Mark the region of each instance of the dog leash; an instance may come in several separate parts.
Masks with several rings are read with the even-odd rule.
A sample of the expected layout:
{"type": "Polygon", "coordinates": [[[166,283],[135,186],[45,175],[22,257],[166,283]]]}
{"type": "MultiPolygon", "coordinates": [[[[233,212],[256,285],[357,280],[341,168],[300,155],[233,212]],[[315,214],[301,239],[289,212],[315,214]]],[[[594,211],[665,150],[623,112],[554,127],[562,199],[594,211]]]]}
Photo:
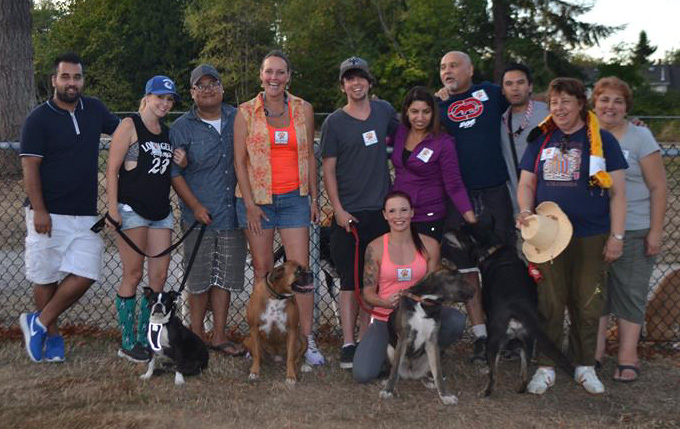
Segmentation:
{"type": "Polygon", "coordinates": [[[115,227],[115,230],[128,245],[137,253],[142,256],[149,258],[157,258],[165,256],[169,254],[177,248],[196,228],[199,224],[203,225],[200,228],[204,231],[207,225],[195,220],[193,224],[185,231],[180,239],[169,247],[156,255],[149,255],[142,251],[124,232],[121,224],[113,219],[108,212],[101,218],[90,228],[93,232],[98,233],[104,228],[106,219],[115,227]]]}
{"type": "Polygon", "coordinates": [[[359,240],[357,227],[353,226],[354,222],[350,220],[349,223],[351,232],[355,240],[354,265],[354,290],[355,298],[362,309],[369,314],[375,316],[383,316],[376,312],[370,307],[366,306],[361,298],[361,295],[359,285],[359,240]]]}

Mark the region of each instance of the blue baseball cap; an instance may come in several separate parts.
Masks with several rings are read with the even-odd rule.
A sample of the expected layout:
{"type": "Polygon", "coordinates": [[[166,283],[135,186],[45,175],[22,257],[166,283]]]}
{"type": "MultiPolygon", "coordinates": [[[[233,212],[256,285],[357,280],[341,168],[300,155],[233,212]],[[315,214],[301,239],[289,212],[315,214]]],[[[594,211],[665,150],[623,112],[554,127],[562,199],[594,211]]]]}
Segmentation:
{"type": "Polygon", "coordinates": [[[175,84],[173,80],[166,76],[161,75],[157,75],[148,80],[146,84],[145,90],[145,94],[156,94],[154,95],[172,94],[176,102],[178,102],[180,98],[176,91],[175,84]]]}

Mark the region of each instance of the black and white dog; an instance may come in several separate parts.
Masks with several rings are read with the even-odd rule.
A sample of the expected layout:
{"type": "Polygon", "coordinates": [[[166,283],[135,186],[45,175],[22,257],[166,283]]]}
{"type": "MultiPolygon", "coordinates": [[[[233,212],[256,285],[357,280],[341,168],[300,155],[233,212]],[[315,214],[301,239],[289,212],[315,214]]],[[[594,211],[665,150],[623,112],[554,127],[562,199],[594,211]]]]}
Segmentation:
{"type": "Polygon", "coordinates": [[[387,351],[391,366],[390,376],[379,396],[384,399],[392,398],[396,382],[399,377],[406,379],[424,379],[431,372],[435,383],[426,383],[427,387],[436,389],[440,398],[444,404],[453,405],[458,402],[457,396],[448,393],[442,377],[440,348],[438,342],[438,336],[441,326],[441,316],[444,302],[463,302],[472,298],[474,291],[471,285],[463,279],[459,271],[446,268],[441,268],[429,274],[405,292],[402,296],[398,307],[390,315],[388,322],[390,339],[387,351]]]}
{"type": "Polygon", "coordinates": [[[207,347],[201,339],[183,324],[175,314],[175,303],[178,293],[173,291],[159,293],[153,292],[151,288],[145,287],[144,292],[151,310],[148,332],[148,338],[153,354],[147,370],[140,378],[147,380],[152,376],[158,359],[167,359],[171,361],[175,374],[175,386],[184,384],[184,376],[196,375],[207,368],[209,357],[207,347]]]}
{"type": "Polygon", "coordinates": [[[525,393],[528,382],[527,361],[532,357],[535,340],[540,350],[552,359],[569,374],[573,374],[573,368],[567,357],[562,353],[544,333],[540,327],[537,306],[538,298],[536,284],[529,274],[527,265],[519,257],[514,247],[503,245],[493,233],[478,228],[474,231],[466,230],[452,230],[445,233],[441,248],[442,260],[458,261],[467,257],[479,267],[482,280],[482,301],[487,320],[488,333],[486,346],[487,360],[489,364],[489,380],[483,396],[490,396],[494,387],[500,351],[504,349],[519,351],[521,361],[519,393],[525,393]]]}

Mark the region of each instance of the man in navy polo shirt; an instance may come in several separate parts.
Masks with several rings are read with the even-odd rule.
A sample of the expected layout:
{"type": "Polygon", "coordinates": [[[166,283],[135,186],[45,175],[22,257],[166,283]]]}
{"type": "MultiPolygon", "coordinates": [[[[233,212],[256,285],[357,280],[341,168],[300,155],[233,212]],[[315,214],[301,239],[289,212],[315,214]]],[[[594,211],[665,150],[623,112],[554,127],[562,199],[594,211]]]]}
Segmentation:
{"type": "MultiPolygon", "coordinates": [[[[472,83],[474,69],[469,56],[465,52],[451,51],[442,57],[440,65],[440,77],[444,88],[436,94],[441,100],[439,104],[443,124],[455,140],[461,174],[474,208],[475,214],[481,225],[493,227],[494,233],[505,243],[514,246],[516,241],[512,203],[506,183],[509,177],[501,146],[500,124],[502,116],[508,106],[499,86],[488,82],[477,84],[472,83]]],[[[487,334],[482,307],[478,275],[471,269],[467,279],[476,286],[475,296],[466,306],[476,340],[474,344],[473,362],[482,363],[486,362],[485,344],[487,334]]],[[[454,210],[449,211],[448,226],[457,226],[463,222],[462,217],[454,210]]]]}
{"type": "Polygon", "coordinates": [[[81,96],[84,80],[82,61],[76,54],[68,53],[55,58],[51,82],[54,89],[53,97],[33,110],[26,119],[21,132],[21,156],[25,188],[28,197],[26,203],[26,220],[27,232],[25,256],[26,276],[34,285],[34,295],[37,312],[20,314],[20,323],[29,357],[35,362],[64,362],[64,344],[57,327],[57,318],[81,297],[99,277],[103,247],[102,239],[90,229],[97,219],[98,163],[100,134],[112,134],[120,121],[99,100],[81,96]]]}

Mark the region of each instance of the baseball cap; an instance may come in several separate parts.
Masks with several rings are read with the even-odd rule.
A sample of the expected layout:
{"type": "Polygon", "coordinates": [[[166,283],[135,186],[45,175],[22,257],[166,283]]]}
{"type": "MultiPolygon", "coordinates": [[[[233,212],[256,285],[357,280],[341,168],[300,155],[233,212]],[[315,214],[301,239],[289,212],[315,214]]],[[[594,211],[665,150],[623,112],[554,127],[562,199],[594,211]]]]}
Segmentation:
{"type": "Polygon", "coordinates": [[[171,94],[175,97],[175,101],[179,101],[179,95],[177,94],[175,84],[173,80],[166,76],[161,75],[157,75],[148,80],[146,84],[145,90],[145,94],[154,94],[158,95],[167,94],[171,94]]]}
{"type": "Polygon", "coordinates": [[[192,86],[196,85],[199,80],[204,76],[210,76],[219,81],[221,80],[218,72],[213,66],[206,64],[201,64],[194,69],[191,73],[190,78],[190,85],[192,86]]]}
{"type": "Polygon", "coordinates": [[[351,56],[353,57],[348,58],[341,63],[340,67],[339,80],[342,81],[342,77],[349,71],[354,70],[359,70],[363,71],[366,75],[367,79],[373,83],[374,79],[370,72],[369,66],[367,62],[363,59],[355,56],[351,56]]]}

